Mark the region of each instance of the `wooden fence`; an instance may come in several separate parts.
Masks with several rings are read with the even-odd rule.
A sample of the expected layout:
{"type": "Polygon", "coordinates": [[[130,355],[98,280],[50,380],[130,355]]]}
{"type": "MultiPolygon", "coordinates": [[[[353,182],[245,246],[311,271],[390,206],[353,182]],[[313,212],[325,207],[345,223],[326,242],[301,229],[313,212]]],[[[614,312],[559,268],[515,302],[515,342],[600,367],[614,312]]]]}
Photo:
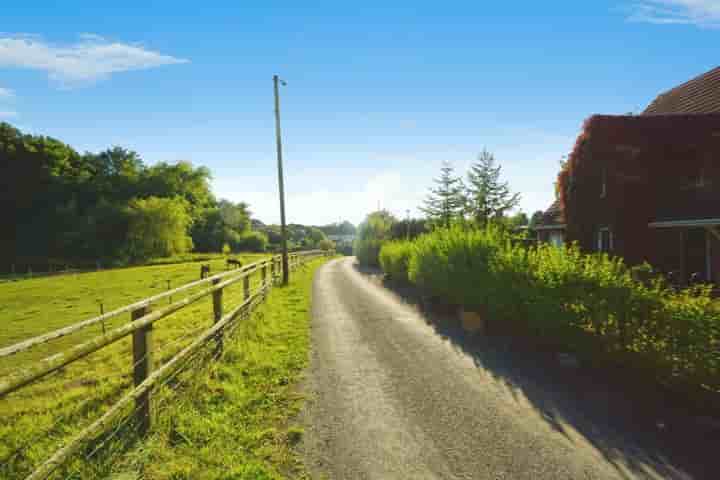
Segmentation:
{"type": "MultiPolygon", "coordinates": [[[[130,322],[36,362],[0,380],[0,399],[31,384],[56,371],[128,336],[132,336],[132,362],[134,388],[115,403],[99,418],[75,435],[28,476],[28,480],[45,479],[80,449],[84,440],[105,430],[112,420],[119,416],[126,405],[135,404],[134,414],[141,435],[146,434],[151,427],[150,409],[152,401],[152,391],[161,381],[178,370],[184,361],[209,342],[215,342],[214,351],[218,357],[223,351],[224,332],[243,313],[248,313],[265,298],[267,291],[282,277],[280,256],[274,256],[268,259],[256,262],[237,270],[228,271],[193,282],[89,319],[74,324],[0,349],[0,359],[52,341],[124,313],[130,313],[130,322]],[[156,368],[153,364],[153,352],[152,331],[155,323],[184,308],[208,296],[212,296],[213,314],[213,325],[200,334],[200,336],[161,366],[156,368]],[[243,285],[243,301],[226,312],[223,300],[223,290],[227,287],[241,281],[243,285]],[[160,300],[202,285],[210,286],[156,310],[151,307],[160,300]],[[251,294],[250,277],[258,272],[260,276],[259,287],[251,294]]],[[[310,259],[328,253],[316,250],[291,254],[289,260],[290,272],[310,259]]]]}

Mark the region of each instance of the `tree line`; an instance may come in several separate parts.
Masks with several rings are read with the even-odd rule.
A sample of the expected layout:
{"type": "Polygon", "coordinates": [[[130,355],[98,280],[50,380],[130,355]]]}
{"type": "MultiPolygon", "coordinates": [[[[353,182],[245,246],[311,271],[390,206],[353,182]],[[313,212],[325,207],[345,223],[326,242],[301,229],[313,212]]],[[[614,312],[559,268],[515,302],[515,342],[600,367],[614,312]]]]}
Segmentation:
{"type": "Polygon", "coordinates": [[[438,177],[433,179],[433,184],[419,209],[424,214],[423,218],[398,219],[385,209],[370,213],[358,229],[358,237],[355,244],[355,253],[361,262],[378,265],[378,253],[383,243],[393,240],[413,239],[438,227],[446,228],[459,223],[467,227],[486,227],[492,224],[510,230],[526,226],[531,228],[542,219],[543,211],[536,211],[530,218],[522,211],[510,214],[519,204],[521,194],[512,192],[507,181],[502,180],[502,169],[492,153],[484,149],[477,157],[464,178],[456,174],[453,166],[448,162],[443,163],[438,177]]]}
{"type": "MultiPolygon", "coordinates": [[[[185,161],[147,165],[136,152],[115,146],[98,153],[80,153],[68,145],[51,137],[25,134],[7,123],[0,123],[0,200],[4,206],[3,234],[0,238],[0,262],[6,266],[23,259],[59,259],[71,264],[94,263],[99,261],[106,265],[120,265],[141,262],[149,258],[171,256],[191,251],[204,252],[264,251],[280,244],[279,226],[267,226],[253,219],[247,203],[216,199],[210,188],[211,172],[205,167],[197,167],[185,161]]],[[[317,247],[326,237],[324,232],[314,227],[290,226],[292,248],[317,247]]]]}

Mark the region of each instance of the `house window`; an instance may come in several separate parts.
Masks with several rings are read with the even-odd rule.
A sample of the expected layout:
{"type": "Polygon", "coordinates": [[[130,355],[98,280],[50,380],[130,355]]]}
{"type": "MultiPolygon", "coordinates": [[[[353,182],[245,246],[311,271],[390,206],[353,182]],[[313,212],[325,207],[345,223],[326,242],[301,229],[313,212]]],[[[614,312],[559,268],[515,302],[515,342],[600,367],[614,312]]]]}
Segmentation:
{"type": "Polygon", "coordinates": [[[557,247],[562,247],[564,243],[564,236],[562,232],[560,231],[554,231],[550,233],[549,238],[549,243],[557,247]]]}
{"type": "Polygon", "coordinates": [[[604,227],[598,231],[597,244],[597,252],[603,252],[608,253],[612,251],[613,247],[613,238],[612,231],[608,227],[604,227]]]}

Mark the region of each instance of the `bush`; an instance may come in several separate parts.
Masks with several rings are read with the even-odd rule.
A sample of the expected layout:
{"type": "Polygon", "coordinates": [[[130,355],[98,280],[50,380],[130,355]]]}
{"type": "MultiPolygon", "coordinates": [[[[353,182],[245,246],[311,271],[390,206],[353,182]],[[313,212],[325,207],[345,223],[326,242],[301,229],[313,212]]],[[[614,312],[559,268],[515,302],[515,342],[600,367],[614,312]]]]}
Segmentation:
{"type": "Polygon", "coordinates": [[[709,287],[695,287],[677,292],[667,287],[661,279],[651,277],[648,267],[631,269],[620,259],[601,254],[584,254],[575,246],[560,248],[545,244],[526,249],[510,233],[491,226],[485,229],[465,229],[458,227],[437,230],[421,236],[409,246],[406,241],[384,245],[380,255],[381,266],[393,278],[403,278],[407,270],[407,279],[429,293],[451,303],[486,312],[496,326],[522,329],[542,342],[577,353],[596,362],[631,365],[666,383],[691,389],[710,389],[720,393],[720,308],[710,297],[709,287]]]}
{"type": "Polygon", "coordinates": [[[236,249],[240,251],[258,252],[265,252],[268,244],[268,240],[266,235],[257,231],[252,231],[242,234],[237,240],[236,245],[236,249]]]}
{"type": "Polygon", "coordinates": [[[379,254],[379,263],[383,270],[392,280],[405,283],[409,282],[408,271],[409,263],[414,245],[411,241],[400,240],[385,243],[381,248],[379,254]]]}
{"type": "Polygon", "coordinates": [[[358,228],[358,236],[353,245],[353,251],[359,262],[364,265],[375,266],[379,266],[379,262],[378,255],[383,244],[391,239],[391,229],[395,219],[389,212],[381,210],[368,215],[358,228]]]}
{"type": "Polygon", "coordinates": [[[378,256],[383,242],[377,239],[357,239],[353,245],[353,253],[357,258],[360,264],[371,266],[379,266],[378,256]]]}
{"type": "Polygon", "coordinates": [[[335,249],[335,243],[328,239],[327,238],[320,240],[320,241],[318,245],[321,250],[326,251],[330,251],[335,249]]]}

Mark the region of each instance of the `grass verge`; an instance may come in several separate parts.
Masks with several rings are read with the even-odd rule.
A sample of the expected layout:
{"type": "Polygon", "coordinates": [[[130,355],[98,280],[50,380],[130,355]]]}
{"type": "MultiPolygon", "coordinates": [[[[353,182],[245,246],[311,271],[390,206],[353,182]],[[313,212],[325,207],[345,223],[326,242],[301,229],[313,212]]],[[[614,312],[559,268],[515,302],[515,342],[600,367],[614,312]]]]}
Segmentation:
{"type": "Polygon", "coordinates": [[[221,361],[210,365],[207,374],[195,374],[169,410],[158,413],[158,425],[149,438],[125,457],[120,468],[130,478],[157,479],[252,479],[307,478],[301,463],[291,449],[302,439],[302,429],[288,423],[301,409],[303,399],[296,391],[298,381],[308,361],[312,274],[325,260],[321,259],[312,262],[294,274],[290,286],[273,288],[264,304],[248,319],[241,323],[232,340],[226,342],[226,351],[221,361]]]}

